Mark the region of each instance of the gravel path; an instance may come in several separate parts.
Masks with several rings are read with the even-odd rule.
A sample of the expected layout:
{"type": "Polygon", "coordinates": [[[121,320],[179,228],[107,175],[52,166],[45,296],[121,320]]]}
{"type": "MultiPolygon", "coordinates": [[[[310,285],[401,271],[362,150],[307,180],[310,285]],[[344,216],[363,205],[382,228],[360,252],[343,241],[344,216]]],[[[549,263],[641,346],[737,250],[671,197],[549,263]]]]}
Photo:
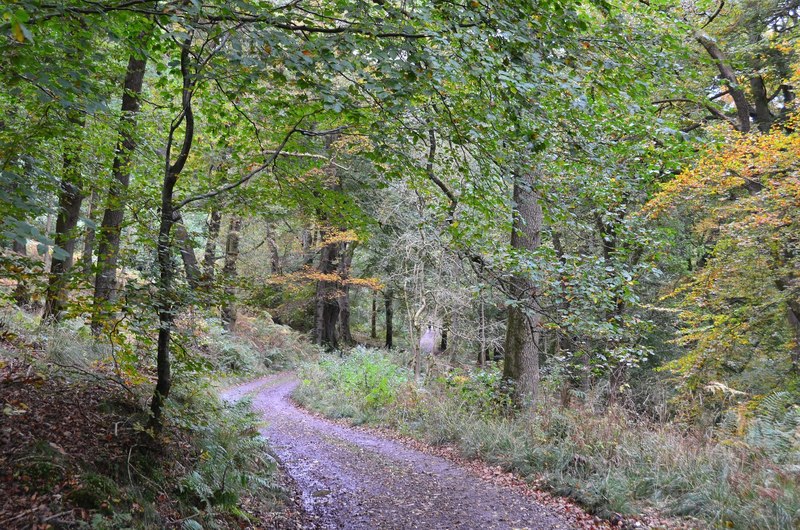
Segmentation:
{"type": "Polygon", "coordinates": [[[395,441],[349,429],[313,416],[296,407],[288,398],[299,381],[288,375],[264,378],[229,389],[222,394],[225,399],[233,401],[251,395],[254,409],[262,414],[267,423],[262,432],[269,440],[276,455],[302,492],[303,504],[315,522],[315,528],[333,529],[572,529],[568,522],[548,508],[512,489],[506,489],[484,481],[449,461],[411,449],[395,441]]]}

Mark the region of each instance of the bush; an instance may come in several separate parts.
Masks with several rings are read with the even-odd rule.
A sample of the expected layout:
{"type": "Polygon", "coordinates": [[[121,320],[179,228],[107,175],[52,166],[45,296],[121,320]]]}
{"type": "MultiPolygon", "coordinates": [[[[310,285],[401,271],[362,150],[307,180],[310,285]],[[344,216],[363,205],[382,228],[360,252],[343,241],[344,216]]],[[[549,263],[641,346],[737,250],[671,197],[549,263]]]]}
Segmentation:
{"type": "Polygon", "coordinates": [[[194,330],[197,346],[205,352],[204,357],[215,371],[231,375],[246,375],[251,377],[271,371],[284,370],[292,367],[301,360],[313,359],[317,357],[319,351],[317,347],[309,344],[301,334],[285,326],[274,324],[269,314],[250,315],[240,313],[237,324],[237,332],[233,333],[226,331],[219,319],[211,318],[202,321],[199,329],[194,330]]]}
{"type": "MultiPolygon", "coordinates": [[[[14,361],[8,362],[4,350],[0,365],[16,377],[24,375],[23,383],[3,387],[39,413],[24,415],[25,421],[19,424],[25,433],[15,447],[14,479],[24,483],[29,492],[38,492],[44,510],[70,512],[75,506],[90,511],[92,528],[165,528],[170,520],[182,519],[186,528],[236,528],[249,517],[239,509],[245,496],[261,510],[270,511],[281,504],[276,465],[269,455],[267,441],[259,435],[260,421],[245,402],[230,404],[222,402],[204,374],[209,375],[207,367],[195,371],[189,360],[202,358],[196,350],[176,349],[172,391],[164,409],[164,430],[157,439],[144,426],[148,423],[147,404],[152,393],[152,382],[147,376],[124,381],[107,369],[108,346],[94,346],[84,324],[72,320],[58,326],[33,324],[25,313],[7,309],[0,313],[0,331],[14,361]],[[81,405],[79,414],[71,417],[61,399],[67,395],[81,405]],[[52,413],[66,415],[67,427],[53,431],[52,413]],[[114,435],[98,437],[111,424],[114,435]],[[53,405],[51,415],[41,412],[53,405]],[[29,445],[25,440],[40,440],[29,445]]],[[[259,348],[243,342],[226,349],[222,333],[211,338],[219,341],[218,358],[247,367],[258,359],[259,348]]],[[[148,369],[146,357],[135,368],[148,369]]],[[[18,410],[10,407],[3,414],[16,414],[18,410]]]]}
{"type": "Polygon", "coordinates": [[[319,363],[304,366],[304,383],[295,394],[295,398],[301,403],[314,402],[312,406],[333,417],[348,417],[362,422],[379,415],[383,416],[398,400],[408,386],[412,376],[408,370],[393,362],[382,352],[361,347],[355,347],[347,356],[340,358],[327,354],[319,363]]]}

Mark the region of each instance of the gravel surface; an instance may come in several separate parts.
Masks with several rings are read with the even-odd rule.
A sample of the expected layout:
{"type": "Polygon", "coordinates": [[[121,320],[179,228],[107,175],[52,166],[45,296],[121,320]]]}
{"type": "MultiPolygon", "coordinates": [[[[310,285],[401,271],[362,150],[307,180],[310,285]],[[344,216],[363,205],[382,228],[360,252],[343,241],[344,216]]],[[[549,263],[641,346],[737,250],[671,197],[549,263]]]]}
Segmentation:
{"type": "Polygon", "coordinates": [[[269,440],[276,455],[301,492],[303,506],[310,515],[312,528],[339,529],[560,529],[574,528],[565,518],[512,488],[506,488],[481,479],[458,465],[443,458],[418,451],[373,433],[360,432],[311,415],[291,404],[290,395],[299,382],[289,374],[264,378],[226,390],[222,396],[231,402],[252,395],[254,409],[262,414],[267,423],[262,432],[269,440]]]}

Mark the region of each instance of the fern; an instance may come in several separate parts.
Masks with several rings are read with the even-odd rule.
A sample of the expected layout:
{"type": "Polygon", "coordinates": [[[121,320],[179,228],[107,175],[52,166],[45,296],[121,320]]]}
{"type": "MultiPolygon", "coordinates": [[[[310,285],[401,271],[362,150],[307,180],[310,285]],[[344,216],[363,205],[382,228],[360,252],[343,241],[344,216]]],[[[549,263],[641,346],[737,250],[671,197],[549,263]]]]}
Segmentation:
{"type": "Polygon", "coordinates": [[[755,418],[749,427],[745,435],[745,442],[752,447],[762,449],[775,463],[792,464],[800,463],[800,407],[796,404],[792,395],[787,392],[776,392],[764,398],[755,414],[755,418]]]}

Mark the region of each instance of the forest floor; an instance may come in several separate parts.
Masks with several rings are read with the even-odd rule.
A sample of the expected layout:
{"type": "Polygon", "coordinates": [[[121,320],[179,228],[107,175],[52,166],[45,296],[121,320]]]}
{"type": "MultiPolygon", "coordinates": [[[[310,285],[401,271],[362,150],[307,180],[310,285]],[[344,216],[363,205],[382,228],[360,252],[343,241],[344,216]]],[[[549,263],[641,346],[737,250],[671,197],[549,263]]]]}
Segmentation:
{"type": "MultiPolygon", "coordinates": [[[[165,433],[163,443],[158,444],[134,424],[147,420],[136,400],[112,383],[108,373],[96,367],[79,374],[49,367],[38,351],[18,337],[0,330],[0,530],[71,528],[111,529],[116,528],[187,528],[184,502],[180,497],[179,486],[187,469],[192,469],[198,458],[189,433],[172,426],[165,433]]],[[[237,514],[216,512],[216,528],[238,528],[282,530],[306,529],[313,526],[304,513],[295,484],[283,474],[276,476],[275,498],[258,493],[246,494],[239,499],[237,514]]]]}
{"type": "Polygon", "coordinates": [[[563,499],[549,498],[486,466],[464,465],[399,439],[370,429],[352,428],[324,419],[299,408],[291,401],[291,394],[299,382],[292,374],[277,374],[239,385],[223,391],[223,398],[232,401],[251,396],[254,408],[267,422],[262,430],[278,459],[300,490],[304,507],[310,516],[315,528],[384,529],[436,528],[441,529],[538,529],[605,528],[608,524],[584,513],[563,499]]]}

